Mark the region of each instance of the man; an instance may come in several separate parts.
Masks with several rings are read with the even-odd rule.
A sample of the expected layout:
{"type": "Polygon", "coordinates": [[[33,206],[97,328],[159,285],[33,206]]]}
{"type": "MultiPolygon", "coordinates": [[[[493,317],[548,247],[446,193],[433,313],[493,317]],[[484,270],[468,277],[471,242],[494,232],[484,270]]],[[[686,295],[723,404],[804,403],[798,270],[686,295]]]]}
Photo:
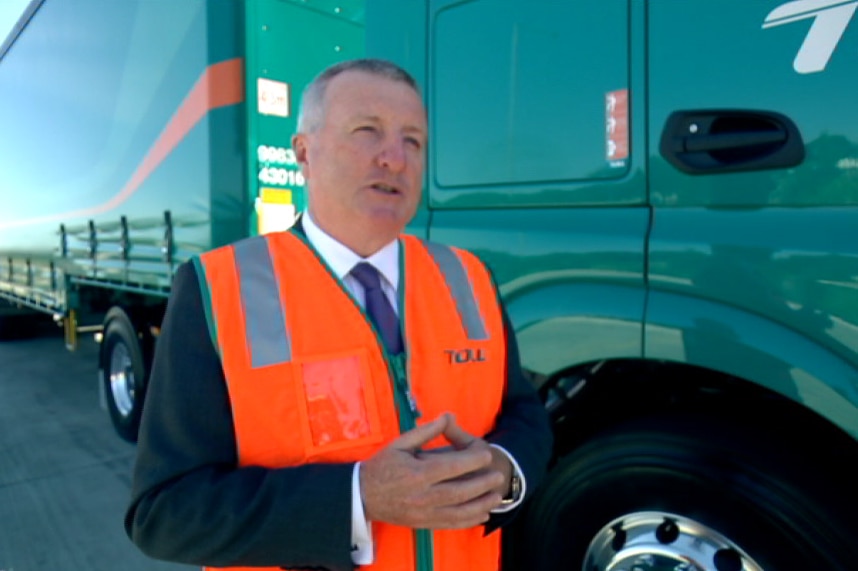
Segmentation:
{"type": "Polygon", "coordinates": [[[552,443],[544,408],[520,372],[516,343],[487,270],[472,254],[401,234],[420,201],[427,133],[426,114],[414,80],[400,68],[380,60],[354,60],[326,69],[305,91],[293,147],[307,182],[308,210],[291,231],[252,238],[210,252],[179,268],[155,357],[141,429],[126,528],[134,543],[153,557],[200,565],[345,570],[361,564],[373,568],[429,571],[496,570],[499,562],[499,533],[489,533],[507,521],[543,476],[552,443]]]}

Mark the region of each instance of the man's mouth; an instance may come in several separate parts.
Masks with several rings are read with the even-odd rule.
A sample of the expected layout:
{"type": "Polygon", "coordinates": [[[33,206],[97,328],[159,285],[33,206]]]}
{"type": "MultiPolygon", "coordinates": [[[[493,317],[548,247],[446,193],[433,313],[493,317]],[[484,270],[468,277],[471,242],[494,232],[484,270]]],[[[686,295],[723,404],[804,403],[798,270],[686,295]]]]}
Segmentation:
{"type": "Polygon", "coordinates": [[[378,190],[387,194],[397,194],[400,192],[399,189],[393,186],[382,183],[378,183],[371,185],[373,189],[378,190]]]}

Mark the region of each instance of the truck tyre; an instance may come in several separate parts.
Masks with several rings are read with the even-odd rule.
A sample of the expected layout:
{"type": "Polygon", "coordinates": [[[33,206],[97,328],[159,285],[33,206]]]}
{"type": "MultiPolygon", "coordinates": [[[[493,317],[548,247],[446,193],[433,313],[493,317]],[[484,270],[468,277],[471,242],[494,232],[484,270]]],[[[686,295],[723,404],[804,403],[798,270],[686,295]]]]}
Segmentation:
{"type": "Polygon", "coordinates": [[[679,418],[630,424],[599,435],[561,459],[527,509],[515,540],[516,568],[534,570],[570,570],[601,571],[625,569],[673,569],[687,571],[781,571],[785,569],[855,569],[856,551],[854,519],[847,518],[849,499],[856,496],[837,482],[839,469],[820,461],[806,462],[805,454],[790,453],[789,446],[807,445],[797,440],[760,437],[759,432],[717,421],[679,418]]]}
{"type": "Polygon", "coordinates": [[[126,312],[119,308],[111,308],[105,319],[105,325],[100,357],[100,369],[102,388],[108,410],[115,429],[122,438],[130,442],[136,442],[144,398],[147,372],[142,349],[138,334],[126,312]]]}

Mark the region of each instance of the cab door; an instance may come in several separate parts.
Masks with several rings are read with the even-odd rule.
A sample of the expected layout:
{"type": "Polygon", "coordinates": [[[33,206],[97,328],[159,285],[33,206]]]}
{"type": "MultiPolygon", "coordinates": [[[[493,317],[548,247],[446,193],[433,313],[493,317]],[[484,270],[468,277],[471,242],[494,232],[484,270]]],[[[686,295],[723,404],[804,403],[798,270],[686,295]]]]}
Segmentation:
{"type": "Polygon", "coordinates": [[[526,0],[428,1],[426,91],[430,120],[430,142],[427,183],[430,239],[473,250],[493,269],[518,336],[525,368],[546,375],[580,363],[610,357],[639,357],[641,353],[641,325],[644,309],[644,246],[649,217],[645,184],[645,141],[643,137],[643,3],[614,0],[533,3],[526,0]]]}
{"type": "Polygon", "coordinates": [[[648,30],[650,175],[653,224],[649,255],[649,282],[652,289],[647,313],[646,356],[684,361],[749,379],[797,399],[828,409],[826,416],[837,416],[841,425],[855,431],[855,423],[821,401],[835,402],[811,387],[820,380],[842,395],[855,394],[842,371],[858,366],[858,306],[854,303],[858,282],[858,148],[858,23],[855,11],[858,2],[721,0],[717,3],[691,2],[647,2],[648,30]]]}

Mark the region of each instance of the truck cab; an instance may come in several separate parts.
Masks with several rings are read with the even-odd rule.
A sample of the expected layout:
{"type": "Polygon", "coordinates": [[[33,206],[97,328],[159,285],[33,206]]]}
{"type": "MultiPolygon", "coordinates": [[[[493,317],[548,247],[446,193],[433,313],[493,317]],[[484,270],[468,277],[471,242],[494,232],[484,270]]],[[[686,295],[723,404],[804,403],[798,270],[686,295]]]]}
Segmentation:
{"type": "Polygon", "coordinates": [[[491,267],[516,331],[524,368],[545,399],[556,429],[556,463],[508,541],[508,561],[523,569],[747,569],[850,568],[855,560],[855,472],[843,473],[858,453],[858,192],[858,23],[854,15],[858,2],[817,1],[717,2],[550,2],[429,0],[425,3],[392,2],[367,9],[367,52],[404,63],[423,82],[431,125],[425,199],[413,230],[431,239],[473,250],[491,267]]]}

